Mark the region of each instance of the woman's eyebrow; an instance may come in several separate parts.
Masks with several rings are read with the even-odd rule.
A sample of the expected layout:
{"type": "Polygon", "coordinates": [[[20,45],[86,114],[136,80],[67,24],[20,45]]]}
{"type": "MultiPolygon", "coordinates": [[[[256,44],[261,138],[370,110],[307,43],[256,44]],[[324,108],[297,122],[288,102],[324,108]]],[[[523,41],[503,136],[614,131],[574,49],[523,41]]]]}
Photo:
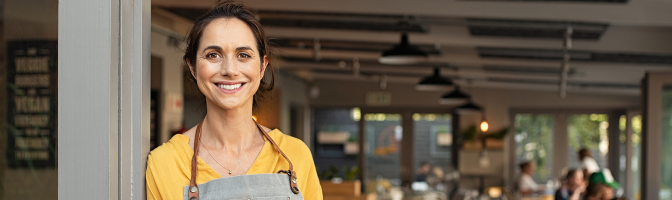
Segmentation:
{"type": "Polygon", "coordinates": [[[236,48],[237,51],[248,50],[252,51],[253,53],[254,51],[255,50],[248,46],[244,46],[236,48]]]}
{"type": "Polygon", "coordinates": [[[206,50],[213,49],[219,51],[223,50],[222,49],[222,48],[218,46],[214,46],[214,45],[212,46],[208,46],[203,49],[202,53],[206,51],[206,50]]]}

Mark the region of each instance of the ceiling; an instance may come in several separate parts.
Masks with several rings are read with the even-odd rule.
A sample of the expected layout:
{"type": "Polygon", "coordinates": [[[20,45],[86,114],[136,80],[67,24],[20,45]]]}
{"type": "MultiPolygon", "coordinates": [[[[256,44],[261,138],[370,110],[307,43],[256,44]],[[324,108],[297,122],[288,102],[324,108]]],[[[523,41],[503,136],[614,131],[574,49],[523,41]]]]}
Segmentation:
{"type": "MultiPolygon", "coordinates": [[[[573,29],[570,67],[567,84],[569,93],[580,92],[638,95],[641,80],[647,70],[672,70],[672,0],[443,0],[287,0],[283,1],[263,0],[244,1],[257,14],[268,35],[279,48],[281,58],[280,69],[293,73],[309,81],[331,80],[376,82],[382,80],[413,84],[432,73],[432,68],[440,68],[442,75],[451,78],[458,84],[468,84],[479,87],[559,91],[564,30],[570,25],[573,29]],[[430,54],[428,61],[412,65],[384,65],[376,62],[381,53],[399,42],[402,30],[408,32],[410,43],[419,47],[430,54]]],[[[169,12],[185,21],[194,20],[212,5],[214,1],[192,0],[152,0],[153,8],[169,12]]]]}

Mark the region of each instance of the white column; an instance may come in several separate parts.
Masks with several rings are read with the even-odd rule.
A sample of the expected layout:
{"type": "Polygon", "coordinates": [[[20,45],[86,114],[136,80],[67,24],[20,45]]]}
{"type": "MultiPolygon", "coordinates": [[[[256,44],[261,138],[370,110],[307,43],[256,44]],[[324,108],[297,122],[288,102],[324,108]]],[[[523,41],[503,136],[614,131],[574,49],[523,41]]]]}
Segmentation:
{"type": "Polygon", "coordinates": [[[58,98],[59,102],[58,145],[58,199],[144,199],[144,178],[145,162],[149,144],[149,52],[150,0],[94,0],[84,1],[63,0],[59,1],[59,51],[58,98]]]}

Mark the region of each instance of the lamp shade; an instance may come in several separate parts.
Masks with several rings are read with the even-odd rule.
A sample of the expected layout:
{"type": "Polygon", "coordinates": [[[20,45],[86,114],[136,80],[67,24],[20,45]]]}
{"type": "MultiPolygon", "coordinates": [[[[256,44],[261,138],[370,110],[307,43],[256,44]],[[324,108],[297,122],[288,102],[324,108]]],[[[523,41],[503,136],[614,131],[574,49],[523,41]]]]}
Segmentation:
{"type": "Polygon", "coordinates": [[[425,91],[449,90],[453,89],[455,86],[451,80],[447,78],[441,77],[439,68],[434,68],[434,72],[433,75],[423,78],[416,86],[416,90],[425,91]]]}
{"type": "Polygon", "coordinates": [[[460,106],[456,108],[455,109],[458,114],[464,114],[477,113],[482,111],[482,107],[479,106],[470,101],[467,104],[460,106]]]}
{"type": "Polygon", "coordinates": [[[390,50],[384,51],[379,59],[379,63],[383,64],[398,65],[402,65],[418,63],[426,60],[429,54],[421,50],[415,46],[409,44],[408,37],[407,33],[402,33],[401,38],[400,44],[396,45],[390,50]]]}
{"type": "Polygon", "coordinates": [[[455,90],[451,92],[445,94],[439,99],[439,103],[442,104],[453,105],[467,103],[470,98],[470,96],[464,93],[460,90],[458,86],[455,86],[455,90]]]}

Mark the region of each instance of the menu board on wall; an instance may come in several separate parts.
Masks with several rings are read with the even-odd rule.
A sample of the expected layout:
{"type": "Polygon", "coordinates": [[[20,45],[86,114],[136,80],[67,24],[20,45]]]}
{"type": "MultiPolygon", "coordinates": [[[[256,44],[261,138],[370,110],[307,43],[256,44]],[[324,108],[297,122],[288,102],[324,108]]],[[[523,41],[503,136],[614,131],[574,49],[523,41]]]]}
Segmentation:
{"type": "Polygon", "coordinates": [[[7,74],[7,85],[8,111],[7,121],[8,128],[7,161],[10,168],[56,168],[57,130],[57,41],[51,40],[30,40],[28,41],[8,41],[7,46],[8,57],[7,74]]]}

